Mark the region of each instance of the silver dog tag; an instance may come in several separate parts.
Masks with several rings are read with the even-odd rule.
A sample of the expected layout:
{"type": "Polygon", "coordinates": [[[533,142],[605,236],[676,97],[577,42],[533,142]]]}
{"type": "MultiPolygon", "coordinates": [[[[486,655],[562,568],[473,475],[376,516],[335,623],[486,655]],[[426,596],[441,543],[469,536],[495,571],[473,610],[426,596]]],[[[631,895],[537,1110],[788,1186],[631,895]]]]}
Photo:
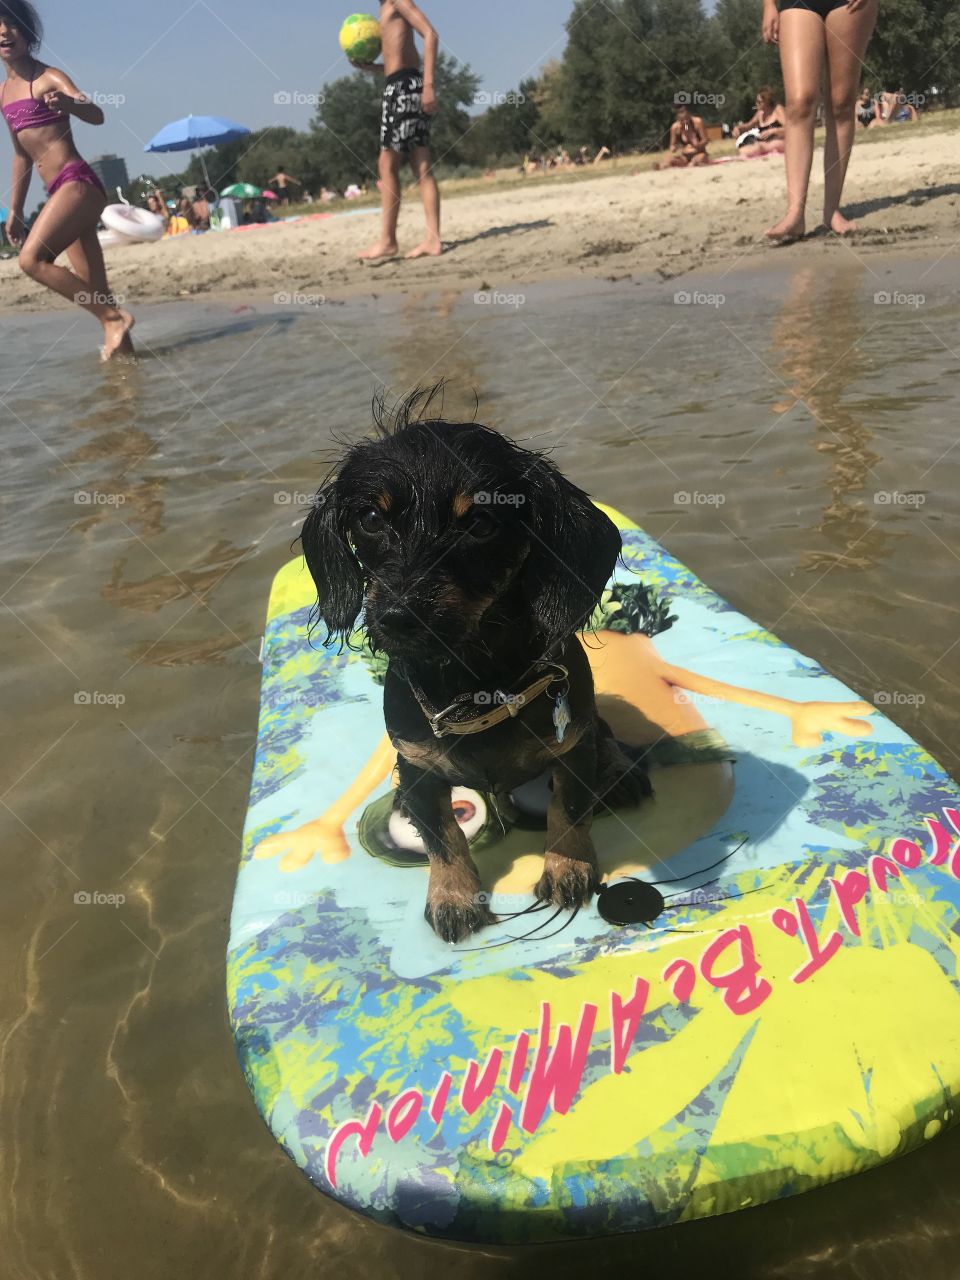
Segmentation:
{"type": "Polygon", "coordinates": [[[571,722],[571,716],[567,693],[563,692],[555,699],[553,714],[553,720],[557,742],[562,744],[567,729],[571,722]]]}

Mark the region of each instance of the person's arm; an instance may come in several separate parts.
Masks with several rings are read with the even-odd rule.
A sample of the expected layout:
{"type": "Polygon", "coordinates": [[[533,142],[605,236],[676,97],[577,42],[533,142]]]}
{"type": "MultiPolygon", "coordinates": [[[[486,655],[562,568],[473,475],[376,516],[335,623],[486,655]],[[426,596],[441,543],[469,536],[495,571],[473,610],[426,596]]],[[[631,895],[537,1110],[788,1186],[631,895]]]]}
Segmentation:
{"type": "Polygon", "coordinates": [[[48,88],[43,95],[43,100],[49,107],[66,115],[71,115],[84,122],[95,126],[104,124],[105,117],[102,108],[87,98],[77,87],[66,73],[53,68],[48,68],[47,75],[53,83],[54,88],[48,88]]]}
{"type": "Polygon", "coordinates": [[[11,130],[11,139],[14,152],[10,198],[10,208],[6,224],[7,234],[11,244],[18,245],[25,239],[26,231],[23,214],[32,175],[33,163],[15,135],[11,130]]]}
{"type": "Polygon", "coordinates": [[[703,696],[781,715],[788,719],[791,725],[793,744],[808,747],[820,745],[824,733],[841,734],[854,738],[865,738],[874,734],[873,726],[864,718],[873,714],[876,708],[862,701],[844,702],[799,702],[731,685],[661,662],[657,665],[659,672],[673,687],[703,696]]]}
{"type": "Polygon", "coordinates": [[[697,132],[697,141],[694,145],[694,150],[699,153],[706,153],[708,141],[705,127],[701,117],[694,117],[694,125],[697,132]]]}
{"type": "Polygon", "coordinates": [[[741,133],[746,132],[752,128],[758,126],[759,122],[759,112],[755,112],[753,116],[747,121],[734,127],[731,135],[735,138],[739,137],[741,133]]]}
{"type": "Polygon", "coordinates": [[[670,130],[668,148],[669,151],[678,151],[681,145],[679,140],[680,126],[678,122],[674,122],[671,126],[670,130]]]}
{"type": "Polygon", "coordinates": [[[424,86],[422,102],[424,113],[434,114],[438,108],[435,83],[439,40],[438,34],[426,16],[418,7],[414,0],[393,0],[395,9],[413,28],[424,40],[424,86]]]}
{"type": "Polygon", "coordinates": [[[769,44],[779,44],[780,14],[775,0],[764,0],[762,20],[762,39],[769,44]]]}

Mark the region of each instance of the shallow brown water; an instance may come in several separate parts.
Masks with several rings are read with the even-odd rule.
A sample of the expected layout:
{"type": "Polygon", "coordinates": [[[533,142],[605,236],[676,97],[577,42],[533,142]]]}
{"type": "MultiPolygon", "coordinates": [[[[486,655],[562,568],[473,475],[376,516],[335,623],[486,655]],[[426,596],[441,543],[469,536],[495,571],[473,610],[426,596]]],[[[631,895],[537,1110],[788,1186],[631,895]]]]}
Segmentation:
{"type": "Polygon", "coordinates": [[[2,321],[0,371],[6,462],[0,549],[3,583],[0,684],[5,708],[0,1038],[0,1278],[111,1280],[115,1277],[422,1277],[450,1267],[467,1280],[537,1271],[557,1277],[656,1268],[669,1276],[957,1277],[960,1132],[948,1133],[914,1156],[816,1193],[712,1221],[612,1241],[519,1250],[461,1250],[380,1229],[321,1197],[284,1156],[258,1117],[234,1059],[224,1000],[224,947],[256,730],[259,639],[271,576],[289,555],[301,504],[320,481],[334,428],[349,437],[365,429],[371,392],[448,377],[447,416],[472,412],[475,387],[482,419],[555,455],[577,482],[638,519],[722,595],[888,711],[957,776],[960,468],[957,270],[945,263],[861,263],[850,253],[827,275],[805,271],[504,292],[484,302],[456,294],[344,305],[184,305],[142,311],[138,366],[103,371],[90,353],[96,331],[70,313],[2,321]],[[78,895],[123,896],[122,902],[76,900],[78,895]]]}

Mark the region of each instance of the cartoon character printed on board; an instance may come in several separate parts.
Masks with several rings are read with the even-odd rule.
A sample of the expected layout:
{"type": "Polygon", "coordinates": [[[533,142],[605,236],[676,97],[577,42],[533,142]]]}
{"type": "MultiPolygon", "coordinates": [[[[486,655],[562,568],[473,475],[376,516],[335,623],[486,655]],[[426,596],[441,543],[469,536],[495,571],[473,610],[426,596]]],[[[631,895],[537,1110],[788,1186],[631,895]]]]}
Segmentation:
{"type": "MultiPolygon", "coordinates": [[[[600,817],[602,834],[597,851],[604,878],[641,873],[688,847],[721,818],[733,798],[735,756],[722,737],[702,716],[695,700],[732,703],[786,717],[794,746],[817,747],[827,732],[863,740],[874,732],[865,718],[875,711],[867,702],[800,702],[729,684],[671,665],[658,652],[653,639],[675,623],[667,598],[656,599],[642,583],[608,589],[590,627],[581,638],[593,673],[600,711],[619,740],[647,748],[648,764],[659,769],[656,796],[637,809],[600,817]]],[[[255,847],[256,859],[280,858],[281,872],[297,872],[317,856],[327,863],[341,862],[352,854],[346,826],[352,814],[365,805],[357,825],[359,841],[368,852],[395,865],[426,867],[427,861],[418,832],[393,806],[393,791],[369,803],[396,767],[396,748],[385,734],[349,786],[321,815],[293,829],[268,836],[255,847]]],[[[547,812],[546,780],[536,780],[507,797],[484,796],[460,787],[452,790],[451,804],[470,845],[482,848],[484,878],[496,894],[531,892],[542,868],[543,854],[537,847],[538,818],[547,812]]],[[[377,660],[364,650],[377,678],[377,660]]]]}

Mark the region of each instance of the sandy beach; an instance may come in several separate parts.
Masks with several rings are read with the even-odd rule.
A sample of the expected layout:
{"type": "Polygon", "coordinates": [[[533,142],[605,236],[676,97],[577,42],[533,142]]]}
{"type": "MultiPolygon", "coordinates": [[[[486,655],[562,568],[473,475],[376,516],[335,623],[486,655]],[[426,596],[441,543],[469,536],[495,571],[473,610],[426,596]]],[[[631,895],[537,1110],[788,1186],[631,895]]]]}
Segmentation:
{"type": "MultiPolygon", "coordinates": [[[[359,211],[220,234],[181,237],[159,243],[107,249],[112,287],[131,304],[237,292],[252,296],[277,296],[282,303],[431,288],[516,289],[526,282],[586,277],[615,279],[657,273],[666,280],[696,270],[785,262],[784,256],[890,253],[902,250],[918,255],[950,252],[958,242],[960,135],[951,112],[909,128],[894,128],[858,137],[847,181],[845,211],[860,222],[862,231],[845,242],[827,235],[780,248],[764,242],[763,231],[782,211],[784,180],[782,157],[729,162],[689,171],[652,171],[650,159],[620,159],[615,167],[523,180],[509,177],[451,184],[445,193],[444,232],[447,251],[441,259],[361,264],[356,257],[375,237],[377,220],[373,211],[359,211]]],[[[42,309],[68,306],[21,275],[13,259],[0,262],[0,306],[42,309]]],[[[417,192],[409,191],[399,225],[402,251],[418,243],[423,225],[417,192]]],[[[808,210],[808,230],[817,226],[822,186],[822,153],[817,147],[808,210]]]]}

